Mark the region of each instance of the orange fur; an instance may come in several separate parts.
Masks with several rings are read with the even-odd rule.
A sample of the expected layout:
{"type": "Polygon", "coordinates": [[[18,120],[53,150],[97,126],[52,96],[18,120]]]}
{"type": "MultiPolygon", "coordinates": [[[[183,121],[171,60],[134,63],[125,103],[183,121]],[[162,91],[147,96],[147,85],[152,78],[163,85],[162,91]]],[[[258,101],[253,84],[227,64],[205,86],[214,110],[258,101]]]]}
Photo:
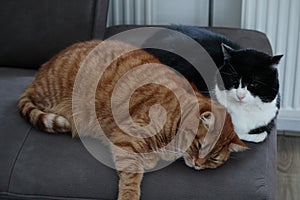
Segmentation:
{"type": "MultiPolygon", "coordinates": [[[[238,138],[234,131],[230,116],[223,107],[210,99],[204,97],[198,92],[190,89],[179,76],[171,84],[175,90],[182,88],[185,106],[192,111],[181,115],[181,103],[171,89],[159,84],[153,83],[142,85],[132,93],[126,90],[127,85],[122,85],[125,89],[118,97],[119,102],[129,97],[129,113],[134,123],[142,127],[147,125],[151,122],[150,109],[155,104],[161,105],[166,111],[166,121],[162,128],[153,136],[144,138],[134,137],[123,131],[118,125],[114,119],[111,99],[118,80],[131,70],[145,64],[159,64],[158,60],[151,55],[142,50],[136,50],[115,58],[103,74],[96,88],[95,100],[87,94],[77,102],[82,120],[75,125],[74,115],[79,113],[72,113],[72,98],[75,79],[80,66],[88,55],[104,57],[103,63],[110,56],[114,57],[117,52],[109,47],[106,52],[91,52],[95,47],[100,44],[101,40],[94,40],[75,44],[62,51],[50,60],[41,66],[34,80],[21,97],[19,101],[20,113],[39,129],[50,132],[64,132],[71,131],[73,136],[90,136],[99,138],[100,134],[95,127],[99,123],[106,137],[110,140],[113,157],[120,177],[119,186],[119,200],[132,199],[140,199],[140,184],[144,169],[150,169],[156,166],[158,158],[169,160],[176,158],[172,153],[159,152],[161,148],[170,143],[175,137],[179,127],[180,121],[188,121],[188,117],[199,118],[198,131],[187,135],[178,143],[185,143],[191,140],[191,144],[184,153],[184,158],[187,165],[196,169],[213,168],[220,166],[228,159],[231,152],[237,149],[232,147],[237,144],[242,150],[247,148],[238,138]],[[91,110],[86,109],[90,103],[94,103],[97,117],[95,121],[92,117],[91,110]],[[194,103],[188,104],[195,91],[197,99],[194,103]],[[200,113],[195,113],[191,109],[198,106],[200,113]],[[134,154],[133,153],[147,153],[149,152],[157,152],[157,154],[134,154]],[[202,148],[207,150],[203,153],[199,153],[202,148]],[[77,131],[76,126],[85,131],[77,131]],[[119,149],[125,150],[132,153],[125,153],[119,149]],[[188,139],[191,135],[196,137],[188,139]]],[[[178,76],[166,67],[162,66],[158,73],[150,72],[162,82],[170,83],[170,77],[178,76]]],[[[87,72],[93,76],[100,68],[94,67],[87,72]]],[[[85,90],[89,90],[88,79],[86,84],[82,84],[85,90]]],[[[135,81],[134,77],[127,80],[129,85],[135,81]]],[[[140,72],[139,76],[144,77],[146,73],[140,72]]],[[[108,45],[117,45],[115,41],[108,45]]],[[[153,113],[159,118],[161,114],[153,113]]],[[[120,110],[124,105],[119,103],[120,110]]],[[[124,123],[129,119],[122,119],[124,123]]]]}

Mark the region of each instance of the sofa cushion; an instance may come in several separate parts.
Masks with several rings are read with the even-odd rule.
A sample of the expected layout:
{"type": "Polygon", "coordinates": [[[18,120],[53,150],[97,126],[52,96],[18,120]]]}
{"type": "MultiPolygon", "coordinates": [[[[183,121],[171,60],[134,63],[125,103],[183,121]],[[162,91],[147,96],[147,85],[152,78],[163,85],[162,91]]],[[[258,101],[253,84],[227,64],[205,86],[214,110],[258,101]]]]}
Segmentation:
{"type": "Polygon", "coordinates": [[[108,0],[70,0],[66,1],[60,0],[7,0],[5,1],[0,1],[0,25],[1,29],[0,48],[0,66],[8,66],[30,68],[37,68],[61,49],[75,42],[88,40],[94,38],[103,38],[106,22],[108,0]],[[35,9],[33,9],[33,4],[35,9]]]}
{"type": "MultiPolygon", "coordinates": [[[[18,98],[34,76],[35,71],[9,68],[0,68],[0,94],[1,98],[0,113],[0,198],[31,199],[106,199],[116,199],[118,184],[118,177],[114,170],[104,165],[91,156],[78,139],[73,139],[67,134],[50,134],[38,131],[30,126],[26,121],[22,119],[17,110],[17,102],[18,98]]],[[[248,143],[250,150],[242,153],[235,153],[222,167],[212,170],[196,171],[186,166],[182,159],[161,170],[146,174],[142,183],[142,200],[162,199],[167,200],[178,200],[187,199],[191,200],[204,199],[244,200],[263,199],[274,199],[276,163],[276,134],[275,129],[264,143],[258,144],[248,143]]]]}
{"type": "MultiPolygon", "coordinates": [[[[51,134],[38,131],[30,126],[19,114],[17,108],[18,98],[33,78],[36,71],[30,70],[0,67],[0,94],[1,98],[0,105],[0,199],[12,198],[17,199],[97,199],[108,200],[116,199],[118,186],[118,177],[114,170],[102,164],[89,154],[78,138],[72,139],[69,134],[51,134]]],[[[142,200],[181,200],[216,199],[233,200],[274,199],[275,191],[276,163],[276,130],[274,129],[265,142],[259,144],[247,143],[251,150],[245,152],[232,154],[231,158],[222,166],[216,169],[210,170],[197,171],[187,167],[182,158],[163,169],[145,174],[142,184],[142,200]]],[[[254,34],[250,39],[256,41],[252,44],[268,44],[266,37],[258,33],[257,38],[252,31],[249,35],[254,34]]],[[[240,38],[248,37],[245,31],[236,30],[243,33],[245,37],[239,34],[240,38]]],[[[114,32],[113,28],[110,28],[108,33],[114,32]]],[[[123,30],[127,27],[116,27],[123,30]]],[[[266,46],[267,50],[270,51],[270,46],[266,46]]],[[[218,31],[227,31],[222,29],[218,31]]]]}
{"type": "MultiPolygon", "coordinates": [[[[68,199],[72,198],[85,199],[116,199],[118,177],[114,170],[107,167],[99,162],[91,156],[78,139],[73,139],[67,134],[50,134],[38,131],[30,127],[28,123],[22,119],[17,110],[17,99],[32,78],[23,74],[29,72],[22,70],[0,68],[0,94],[2,98],[0,110],[1,125],[0,130],[0,198],[12,197],[26,199],[39,198],[50,199],[57,198],[68,199]]],[[[219,168],[211,170],[196,171],[186,166],[183,160],[179,160],[164,169],[146,174],[142,184],[142,199],[146,200],[161,199],[167,200],[198,199],[222,199],[226,200],[243,199],[274,199],[275,169],[276,135],[274,130],[265,142],[260,144],[248,144],[251,149],[245,152],[233,154],[226,164],[219,168]]]]}

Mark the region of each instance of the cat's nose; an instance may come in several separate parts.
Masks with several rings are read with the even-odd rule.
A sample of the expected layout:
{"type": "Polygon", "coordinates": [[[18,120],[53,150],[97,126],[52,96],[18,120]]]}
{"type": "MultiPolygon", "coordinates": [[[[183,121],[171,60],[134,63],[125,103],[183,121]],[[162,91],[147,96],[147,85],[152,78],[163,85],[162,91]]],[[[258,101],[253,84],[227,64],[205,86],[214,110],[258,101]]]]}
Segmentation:
{"type": "Polygon", "coordinates": [[[246,97],[246,92],[242,89],[239,88],[238,90],[237,88],[236,95],[240,102],[241,101],[246,97]]]}
{"type": "Polygon", "coordinates": [[[240,101],[244,99],[246,95],[245,93],[237,93],[237,97],[240,101]]]}

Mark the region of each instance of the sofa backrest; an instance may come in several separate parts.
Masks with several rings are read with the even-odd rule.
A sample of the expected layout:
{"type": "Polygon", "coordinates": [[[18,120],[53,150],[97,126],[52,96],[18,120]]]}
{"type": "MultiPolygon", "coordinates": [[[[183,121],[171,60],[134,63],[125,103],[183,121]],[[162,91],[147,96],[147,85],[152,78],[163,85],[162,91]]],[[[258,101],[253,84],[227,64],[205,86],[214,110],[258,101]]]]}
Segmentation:
{"type": "Polygon", "coordinates": [[[106,21],[108,6],[108,0],[0,0],[0,7],[0,66],[10,67],[37,68],[60,50],[75,42],[89,40],[95,38],[103,38],[106,25],[106,21]]]}

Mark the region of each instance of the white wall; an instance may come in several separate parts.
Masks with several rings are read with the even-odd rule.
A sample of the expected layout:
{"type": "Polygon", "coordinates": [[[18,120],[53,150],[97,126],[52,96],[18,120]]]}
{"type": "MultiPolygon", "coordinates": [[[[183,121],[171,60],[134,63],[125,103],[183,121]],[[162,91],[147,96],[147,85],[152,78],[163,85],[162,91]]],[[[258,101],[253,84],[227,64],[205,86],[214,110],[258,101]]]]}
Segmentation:
{"type": "Polygon", "coordinates": [[[278,67],[280,74],[281,107],[277,122],[277,127],[279,130],[292,131],[300,131],[300,68],[299,70],[300,62],[300,11],[300,0],[263,0],[243,0],[242,13],[242,28],[255,29],[260,31],[266,33],[272,45],[274,54],[285,54],[278,67]]]}
{"type": "MultiPolygon", "coordinates": [[[[138,24],[159,25],[178,24],[204,26],[208,26],[209,18],[209,0],[110,0],[110,4],[108,22],[108,26],[123,24],[138,24]]],[[[241,0],[212,0],[213,4],[213,26],[240,27],[241,21],[241,0]]]]}
{"type": "Polygon", "coordinates": [[[214,0],[213,3],[213,9],[214,7],[213,14],[213,26],[226,27],[234,27],[238,28],[241,27],[241,17],[242,1],[240,0],[214,0]]]}
{"type": "Polygon", "coordinates": [[[153,19],[152,24],[172,24],[170,23],[178,24],[193,25],[204,26],[208,26],[208,0],[153,0],[153,19]]]}

